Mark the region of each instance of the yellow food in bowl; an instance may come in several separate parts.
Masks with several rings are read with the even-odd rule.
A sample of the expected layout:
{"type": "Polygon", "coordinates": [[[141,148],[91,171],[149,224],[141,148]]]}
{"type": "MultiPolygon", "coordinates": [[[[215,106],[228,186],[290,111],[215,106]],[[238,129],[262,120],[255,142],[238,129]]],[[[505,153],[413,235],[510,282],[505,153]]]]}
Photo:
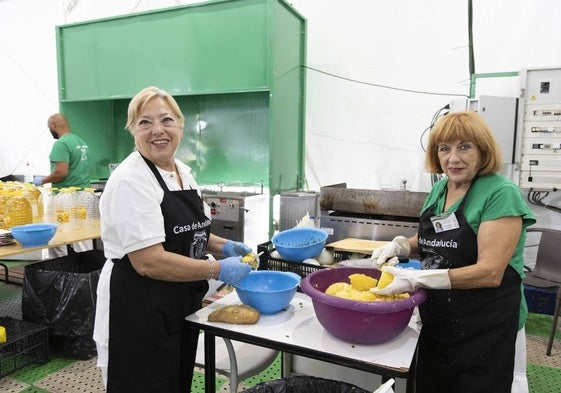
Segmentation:
{"type": "Polygon", "coordinates": [[[379,300],[379,298],[376,294],[369,291],[359,290],[355,288],[351,288],[349,292],[349,298],[354,300],[365,301],[375,301],[379,300]]]}
{"type": "Polygon", "coordinates": [[[378,280],[372,277],[366,275],[364,274],[357,273],[349,275],[351,286],[354,288],[361,291],[367,291],[371,288],[377,286],[378,280]]]}
{"type": "Polygon", "coordinates": [[[404,293],[387,296],[378,294],[368,291],[374,287],[382,288],[388,285],[393,279],[393,275],[383,271],[379,280],[366,275],[356,273],[349,276],[350,284],[345,282],[337,282],[332,284],[325,290],[325,294],[342,298],[353,300],[370,302],[373,301],[391,301],[408,298],[410,297],[409,293],[404,293]]]}
{"type": "Polygon", "coordinates": [[[343,282],[332,283],[326,290],[325,293],[329,295],[335,296],[338,292],[346,291],[350,288],[350,284],[343,282]]]}
{"type": "Polygon", "coordinates": [[[393,281],[394,277],[392,274],[385,271],[382,271],[380,278],[377,285],[378,288],[382,289],[386,287],[393,281]]]}

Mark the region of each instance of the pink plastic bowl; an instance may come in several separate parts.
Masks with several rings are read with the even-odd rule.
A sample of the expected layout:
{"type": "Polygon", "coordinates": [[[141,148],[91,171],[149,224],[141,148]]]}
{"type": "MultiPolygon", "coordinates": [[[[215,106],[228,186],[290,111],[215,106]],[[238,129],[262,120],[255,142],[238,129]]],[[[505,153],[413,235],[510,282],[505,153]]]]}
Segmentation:
{"type": "Polygon", "coordinates": [[[316,316],[323,327],[334,336],[344,341],[359,344],[376,344],[388,341],[402,333],[408,325],[415,307],[426,301],[427,295],[425,289],[419,289],[412,293],[410,298],[387,302],[365,302],[346,299],[324,294],[325,290],[334,282],[345,282],[350,283],[349,276],[355,273],[362,273],[378,279],[381,273],[378,269],[372,268],[342,267],[319,269],[305,277],[301,284],[301,290],[311,298],[316,316]]]}

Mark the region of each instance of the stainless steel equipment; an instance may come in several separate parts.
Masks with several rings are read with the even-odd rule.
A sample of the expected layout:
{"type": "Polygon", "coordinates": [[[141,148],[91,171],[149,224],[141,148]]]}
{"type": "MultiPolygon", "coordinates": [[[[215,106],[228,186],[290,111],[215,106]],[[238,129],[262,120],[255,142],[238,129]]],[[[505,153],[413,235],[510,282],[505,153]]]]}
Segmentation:
{"type": "Polygon", "coordinates": [[[422,192],[375,190],[347,189],[345,183],[321,188],[319,201],[320,211],[320,227],[328,233],[327,243],[347,238],[354,238],[387,241],[392,240],[394,236],[402,235],[408,237],[412,236],[417,232],[420,210],[428,194],[422,192]]]}
{"type": "Polygon", "coordinates": [[[269,227],[268,221],[269,215],[269,199],[267,194],[255,194],[244,192],[216,192],[203,190],[202,195],[205,202],[210,206],[212,215],[211,232],[219,236],[232,240],[243,242],[256,250],[258,245],[268,241],[269,237],[268,231],[269,227]]]}
{"type": "Polygon", "coordinates": [[[314,220],[318,220],[319,216],[318,193],[312,192],[294,191],[296,192],[285,192],[280,194],[280,212],[279,231],[281,231],[292,228],[307,214],[314,220]]]}

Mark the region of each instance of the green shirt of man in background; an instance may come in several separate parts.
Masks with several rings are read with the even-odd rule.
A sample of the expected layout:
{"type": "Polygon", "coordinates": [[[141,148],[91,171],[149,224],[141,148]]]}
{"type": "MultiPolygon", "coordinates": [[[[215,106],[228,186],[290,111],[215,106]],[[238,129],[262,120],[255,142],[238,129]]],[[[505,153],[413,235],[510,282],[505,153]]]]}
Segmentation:
{"type": "Polygon", "coordinates": [[[68,120],[62,113],[57,113],[50,116],[48,120],[48,127],[52,135],[56,140],[52,148],[49,158],[51,165],[51,174],[44,177],[35,177],[33,181],[34,185],[41,185],[52,182],[52,186],[59,189],[72,186],[83,188],[90,186],[88,162],[88,146],[81,138],[70,131],[68,120]]]}

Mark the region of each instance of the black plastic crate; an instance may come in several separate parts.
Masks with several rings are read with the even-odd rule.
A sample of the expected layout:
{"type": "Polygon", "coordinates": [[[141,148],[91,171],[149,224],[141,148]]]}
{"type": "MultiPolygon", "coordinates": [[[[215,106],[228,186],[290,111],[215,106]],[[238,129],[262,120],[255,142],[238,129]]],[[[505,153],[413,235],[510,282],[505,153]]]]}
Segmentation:
{"type": "Polygon", "coordinates": [[[289,272],[295,273],[299,275],[303,278],[309,274],[319,269],[323,268],[323,266],[319,265],[295,262],[273,257],[269,254],[275,250],[271,241],[268,242],[258,245],[258,253],[264,252],[260,256],[259,266],[258,270],[271,270],[289,272]]]}
{"type": "MultiPolygon", "coordinates": [[[[271,254],[275,249],[271,241],[258,245],[257,249],[259,253],[263,252],[260,257],[260,261],[259,270],[269,270],[293,272],[299,275],[303,278],[317,270],[331,266],[329,265],[319,265],[295,262],[272,257],[271,254]]],[[[334,252],[334,263],[339,262],[347,258],[349,253],[341,252],[334,252]]]]}
{"type": "Polygon", "coordinates": [[[1,378],[31,363],[46,363],[49,358],[49,346],[48,327],[29,322],[19,320],[8,317],[0,317],[0,325],[6,328],[7,338],[6,343],[0,345],[0,378],[1,378]]]}
{"type": "Polygon", "coordinates": [[[528,311],[534,313],[540,314],[553,315],[555,310],[556,302],[556,291],[554,290],[544,289],[528,285],[524,285],[524,293],[525,297],[528,307],[528,311]]]}

